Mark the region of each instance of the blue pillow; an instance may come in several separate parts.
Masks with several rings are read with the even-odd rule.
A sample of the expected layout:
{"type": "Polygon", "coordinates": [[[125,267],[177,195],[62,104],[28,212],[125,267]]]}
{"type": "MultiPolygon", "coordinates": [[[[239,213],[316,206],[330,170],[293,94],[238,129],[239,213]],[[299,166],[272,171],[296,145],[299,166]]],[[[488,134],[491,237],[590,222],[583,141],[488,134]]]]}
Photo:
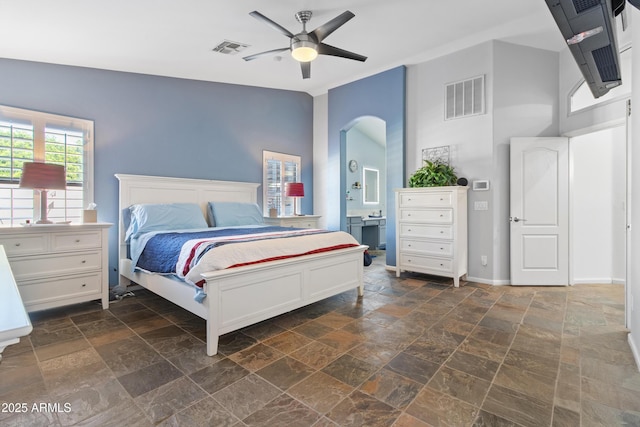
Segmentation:
{"type": "Polygon", "coordinates": [[[140,204],[129,206],[130,222],[125,237],[127,243],[134,235],[153,231],[191,229],[199,229],[209,227],[198,204],[192,203],[172,203],[170,204],[140,204]]]}
{"type": "Polygon", "coordinates": [[[264,219],[261,210],[257,204],[253,203],[231,202],[208,202],[208,216],[213,219],[212,226],[221,227],[232,226],[255,225],[264,224],[264,219]]]}

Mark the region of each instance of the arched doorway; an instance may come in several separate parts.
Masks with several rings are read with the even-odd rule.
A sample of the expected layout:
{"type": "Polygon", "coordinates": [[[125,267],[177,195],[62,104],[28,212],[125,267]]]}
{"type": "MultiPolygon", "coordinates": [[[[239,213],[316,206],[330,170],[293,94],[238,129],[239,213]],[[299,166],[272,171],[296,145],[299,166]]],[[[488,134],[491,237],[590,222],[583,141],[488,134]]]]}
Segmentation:
{"type": "Polygon", "coordinates": [[[387,208],[387,163],[386,122],[378,117],[368,116],[362,116],[349,123],[342,132],[342,167],[344,171],[344,179],[340,183],[344,189],[346,202],[340,216],[344,217],[346,231],[353,235],[361,243],[369,245],[372,250],[385,250],[387,240],[386,226],[387,208]]]}

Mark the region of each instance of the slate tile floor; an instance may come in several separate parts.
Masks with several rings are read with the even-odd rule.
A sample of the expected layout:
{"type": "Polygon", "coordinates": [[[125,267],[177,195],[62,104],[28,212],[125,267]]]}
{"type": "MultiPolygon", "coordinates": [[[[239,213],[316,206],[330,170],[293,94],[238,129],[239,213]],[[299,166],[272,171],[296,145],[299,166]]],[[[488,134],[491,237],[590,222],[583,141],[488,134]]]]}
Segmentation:
{"type": "Polygon", "coordinates": [[[353,291],[222,337],[219,356],[205,356],[204,321],[143,290],[103,311],[95,302],[32,314],[34,333],[17,345],[7,348],[0,369],[0,426],[288,426],[595,426],[640,425],[640,377],[628,345],[624,323],[624,287],[616,285],[582,285],[565,288],[530,288],[496,287],[467,283],[455,290],[446,279],[404,274],[400,280],[385,269],[380,256],[366,270],[366,293],[359,301],[353,291]]]}

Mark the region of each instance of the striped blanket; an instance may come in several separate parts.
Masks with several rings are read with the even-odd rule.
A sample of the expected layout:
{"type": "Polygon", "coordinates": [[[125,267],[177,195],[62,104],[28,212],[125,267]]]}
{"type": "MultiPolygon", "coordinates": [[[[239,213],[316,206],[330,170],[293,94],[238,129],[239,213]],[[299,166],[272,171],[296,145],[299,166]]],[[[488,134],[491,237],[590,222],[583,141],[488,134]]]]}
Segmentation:
{"type": "MultiPolygon", "coordinates": [[[[300,229],[267,226],[255,228],[230,230],[213,228],[206,232],[188,233],[158,233],[148,241],[140,259],[143,260],[147,251],[146,259],[158,258],[155,247],[167,252],[168,247],[180,245],[176,263],[175,258],[178,248],[171,249],[169,258],[175,267],[173,271],[158,271],[162,273],[173,273],[189,283],[200,287],[204,284],[200,274],[211,271],[236,267],[355,246],[359,243],[347,232],[315,229],[300,229]]],[[[157,270],[139,262],[138,267],[153,272],[157,270]]]]}

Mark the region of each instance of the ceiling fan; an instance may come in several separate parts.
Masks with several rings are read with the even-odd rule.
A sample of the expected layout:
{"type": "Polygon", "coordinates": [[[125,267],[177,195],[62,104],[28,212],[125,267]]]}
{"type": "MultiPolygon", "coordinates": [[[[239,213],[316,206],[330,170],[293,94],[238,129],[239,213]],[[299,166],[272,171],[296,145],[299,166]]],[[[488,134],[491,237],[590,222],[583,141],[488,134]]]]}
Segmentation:
{"type": "Polygon", "coordinates": [[[319,55],[327,55],[341,57],[364,62],[368,57],[357,54],[332,46],[326,44],[322,42],[328,36],[355,16],[352,12],[346,11],[312,31],[307,33],[306,24],[310,19],[312,15],[311,11],[306,10],[295,13],[296,18],[303,26],[302,31],[296,34],[291,33],[290,31],[255,10],[249,14],[258,20],[262,21],[279,32],[290,38],[290,46],[267,51],[244,57],[244,61],[250,61],[265,56],[290,50],[293,58],[300,62],[303,79],[310,79],[310,63],[319,55]]]}

